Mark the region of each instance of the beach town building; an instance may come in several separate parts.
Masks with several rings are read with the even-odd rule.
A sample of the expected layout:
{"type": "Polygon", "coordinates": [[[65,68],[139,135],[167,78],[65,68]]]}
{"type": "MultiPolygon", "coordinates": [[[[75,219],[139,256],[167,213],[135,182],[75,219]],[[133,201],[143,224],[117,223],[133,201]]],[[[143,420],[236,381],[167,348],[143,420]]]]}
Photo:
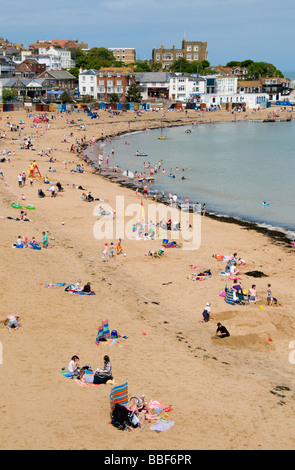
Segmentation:
{"type": "Polygon", "coordinates": [[[259,77],[263,92],[268,94],[270,102],[282,101],[287,100],[291,92],[292,87],[291,80],[279,77],[274,75],[273,77],[259,77]]]}
{"type": "Polygon", "coordinates": [[[16,64],[13,62],[12,58],[4,56],[5,57],[0,57],[0,77],[4,78],[5,77],[12,77],[15,69],[16,68],[16,64]]]}
{"type": "Polygon", "coordinates": [[[158,100],[169,99],[170,77],[170,72],[141,72],[139,73],[135,73],[135,80],[136,84],[140,90],[143,100],[145,101],[149,100],[153,102],[158,100]]]}
{"type": "Polygon", "coordinates": [[[97,73],[97,99],[103,101],[110,101],[111,94],[116,94],[120,101],[124,101],[126,93],[129,89],[130,85],[135,83],[135,74],[132,68],[128,67],[122,67],[118,68],[114,67],[108,68],[101,68],[97,73]]]}
{"type": "Polygon", "coordinates": [[[248,93],[261,93],[262,91],[262,85],[260,81],[261,80],[238,80],[237,89],[238,93],[243,94],[248,93]]]}
{"type": "Polygon", "coordinates": [[[78,79],[66,70],[45,70],[39,77],[40,79],[44,79],[44,85],[46,90],[50,90],[52,91],[56,90],[61,91],[67,91],[69,94],[78,88],[78,79]]]}
{"type": "Polygon", "coordinates": [[[59,49],[52,47],[46,48],[43,47],[39,48],[39,52],[38,59],[39,63],[43,63],[42,60],[43,57],[49,57],[51,61],[51,67],[46,67],[54,70],[58,70],[65,69],[67,70],[75,67],[75,61],[71,59],[71,51],[66,49],[59,49]]]}
{"type": "Polygon", "coordinates": [[[197,75],[191,75],[176,73],[170,75],[169,88],[169,96],[170,100],[175,101],[186,102],[188,101],[199,102],[201,95],[205,94],[206,90],[206,79],[197,75]]]}
{"type": "Polygon", "coordinates": [[[237,93],[237,85],[238,79],[236,76],[232,76],[228,75],[230,76],[217,76],[215,80],[216,81],[216,85],[215,89],[217,94],[228,94],[228,95],[237,93]]]}
{"type": "Polygon", "coordinates": [[[30,57],[26,59],[15,68],[14,72],[14,76],[20,78],[27,78],[31,79],[33,78],[37,78],[46,70],[46,66],[42,64],[38,63],[39,62],[35,59],[30,57]]]}
{"type": "Polygon", "coordinates": [[[6,88],[12,89],[16,91],[17,95],[20,100],[24,99],[25,97],[29,97],[33,99],[36,98],[40,98],[45,94],[46,90],[44,82],[44,79],[34,79],[11,77],[13,78],[0,78],[0,86],[2,90],[6,88]]]}
{"type": "Polygon", "coordinates": [[[84,96],[89,96],[95,99],[97,99],[98,89],[97,70],[93,69],[82,71],[82,69],[80,69],[79,77],[79,95],[83,97],[84,96]]]}
{"type": "Polygon", "coordinates": [[[181,58],[189,62],[196,61],[200,62],[204,60],[208,60],[207,42],[195,41],[186,41],[184,38],[182,42],[182,46],[180,49],[176,49],[174,44],[171,49],[166,49],[163,43],[159,49],[154,48],[152,52],[152,57],[151,64],[161,64],[163,70],[170,68],[173,63],[177,60],[181,58]]]}
{"type": "Polygon", "coordinates": [[[112,52],[116,60],[119,61],[123,62],[126,64],[131,64],[135,63],[136,59],[136,50],[133,48],[108,48],[109,51],[112,52]]]}

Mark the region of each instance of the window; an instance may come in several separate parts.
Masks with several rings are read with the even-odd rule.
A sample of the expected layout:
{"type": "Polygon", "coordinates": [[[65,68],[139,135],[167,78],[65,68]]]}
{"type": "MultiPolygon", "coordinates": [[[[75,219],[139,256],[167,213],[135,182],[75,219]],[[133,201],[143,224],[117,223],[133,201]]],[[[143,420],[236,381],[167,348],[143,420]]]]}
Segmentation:
{"type": "Polygon", "coordinates": [[[99,80],[99,85],[102,86],[104,85],[104,80],[99,80]]]}
{"type": "Polygon", "coordinates": [[[116,83],[117,86],[122,85],[122,80],[117,80],[116,83]]]}
{"type": "Polygon", "coordinates": [[[191,54],[187,54],[187,60],[191,60],[191,54]]]}
{"type": "Polygon", "coordinates": [[[86,87],[82,87],[82,91],[85,92],[86,92],[86,87]]]}
{"type": "Polygon", "coordinates": [[[107,86],[113,86],[113,81],[112,80],[108,80],[107,82],[107,86]]]}
{"type": "Polygon", "coordinates": [[[199,47],[198,46],[194,46],[194,50],[196,53],[199,49],[199,47]]]}
{"type": "Polygon", "coordinates": [[[191,51],[192,49],[192,47],[191,46],[187,46],[187,51],[191,51]]]}
{"type": "Polygon", "coordinates": [[[156,56],[156,60],[159,61],[160,59],[160,54],[157,54],[156,56]]]}
{"type": "Polygon", "coordinates": [[[108,77],[112,77],[112,72],[108,72],[108,77]]]}
{"type": "Polygon", "coordinates": [[[172,54],[167,53],[163,55],[163,59],[166,60],[174,60],[172,58],[172,54]]]}
{"type": "Polygon", "coordinates": [[[183,57],[183,53],[176,53],[176,59],[178,59],[183,57]]]}
{"type": "Polygon", "coordinates": [[[198,54],[194,54],[194,60],[198,61],[198,54]]]}
{"type": "Polygon", "coordinates": [[[90,76],[90,80],[93,81],[94,79],[94,77],[92,76],[90,76]]]}

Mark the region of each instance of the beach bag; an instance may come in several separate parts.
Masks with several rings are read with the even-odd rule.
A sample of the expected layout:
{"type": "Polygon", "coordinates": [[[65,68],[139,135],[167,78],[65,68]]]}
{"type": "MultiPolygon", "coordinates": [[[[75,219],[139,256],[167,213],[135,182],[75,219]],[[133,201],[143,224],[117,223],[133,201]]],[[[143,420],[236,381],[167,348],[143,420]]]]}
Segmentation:
{"type": "Polygon", "coordinates": [[[118,334],[116,330],[112,330],[111,333],[111,337],[114,338],[118,338],[118,334]]]}

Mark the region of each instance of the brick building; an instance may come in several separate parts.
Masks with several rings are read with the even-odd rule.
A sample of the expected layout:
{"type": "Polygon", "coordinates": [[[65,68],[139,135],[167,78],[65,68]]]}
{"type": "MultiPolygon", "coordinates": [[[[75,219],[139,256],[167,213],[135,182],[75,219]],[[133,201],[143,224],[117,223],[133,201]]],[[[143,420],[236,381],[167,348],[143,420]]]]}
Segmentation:
{"type": "Polygon", "coordinates": [[[110,67],[112,68],[101,68],[97,73],[97,99],[104,101],[109,101],[112,94],[117,94],[121,102],[125,100],[125,95],[128,89],[131,84],[135,83],[135,75],[132,69],[128,67],[124,67],[120,68],[110,67]]]}
{"type": "Polygon", "coordinates": [[[175,61],[181,58],[189,62],[196,61],[200,62],[204,60],[208,60],[207,42],[195,41],[187,41],[183,39],[181,49],[176,49],[174,44],[172,49],[166,49],[162,43],[161,47],[158,49],[153,48],[152,55],[152,64],[158,63],[162,64],[162,68],[165,69],[169,68],[175,61]]]}

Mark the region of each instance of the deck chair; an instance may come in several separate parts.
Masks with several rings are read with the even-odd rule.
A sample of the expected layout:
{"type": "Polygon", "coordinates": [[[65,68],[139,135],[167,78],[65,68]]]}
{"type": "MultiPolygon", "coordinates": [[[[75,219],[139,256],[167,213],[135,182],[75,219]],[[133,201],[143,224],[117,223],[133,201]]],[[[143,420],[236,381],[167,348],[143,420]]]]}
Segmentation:
{"type": "Polygon", "coordinates": [[[237,293],[237,298],[238,296],[239,302],[237,302],[241,305],[247,305],[249,302],[248,296],[247,296],[243,293],[237,293]]]}
{"type": "Polygon", "coordinates": [[[95,342],[96,342],[97,345],[99,345],[99,342],[110,338],[110,332],[109,327],[108,320],[104,320],[106,321],[102,321],[100,327],[99,327],[95,342]]]}

